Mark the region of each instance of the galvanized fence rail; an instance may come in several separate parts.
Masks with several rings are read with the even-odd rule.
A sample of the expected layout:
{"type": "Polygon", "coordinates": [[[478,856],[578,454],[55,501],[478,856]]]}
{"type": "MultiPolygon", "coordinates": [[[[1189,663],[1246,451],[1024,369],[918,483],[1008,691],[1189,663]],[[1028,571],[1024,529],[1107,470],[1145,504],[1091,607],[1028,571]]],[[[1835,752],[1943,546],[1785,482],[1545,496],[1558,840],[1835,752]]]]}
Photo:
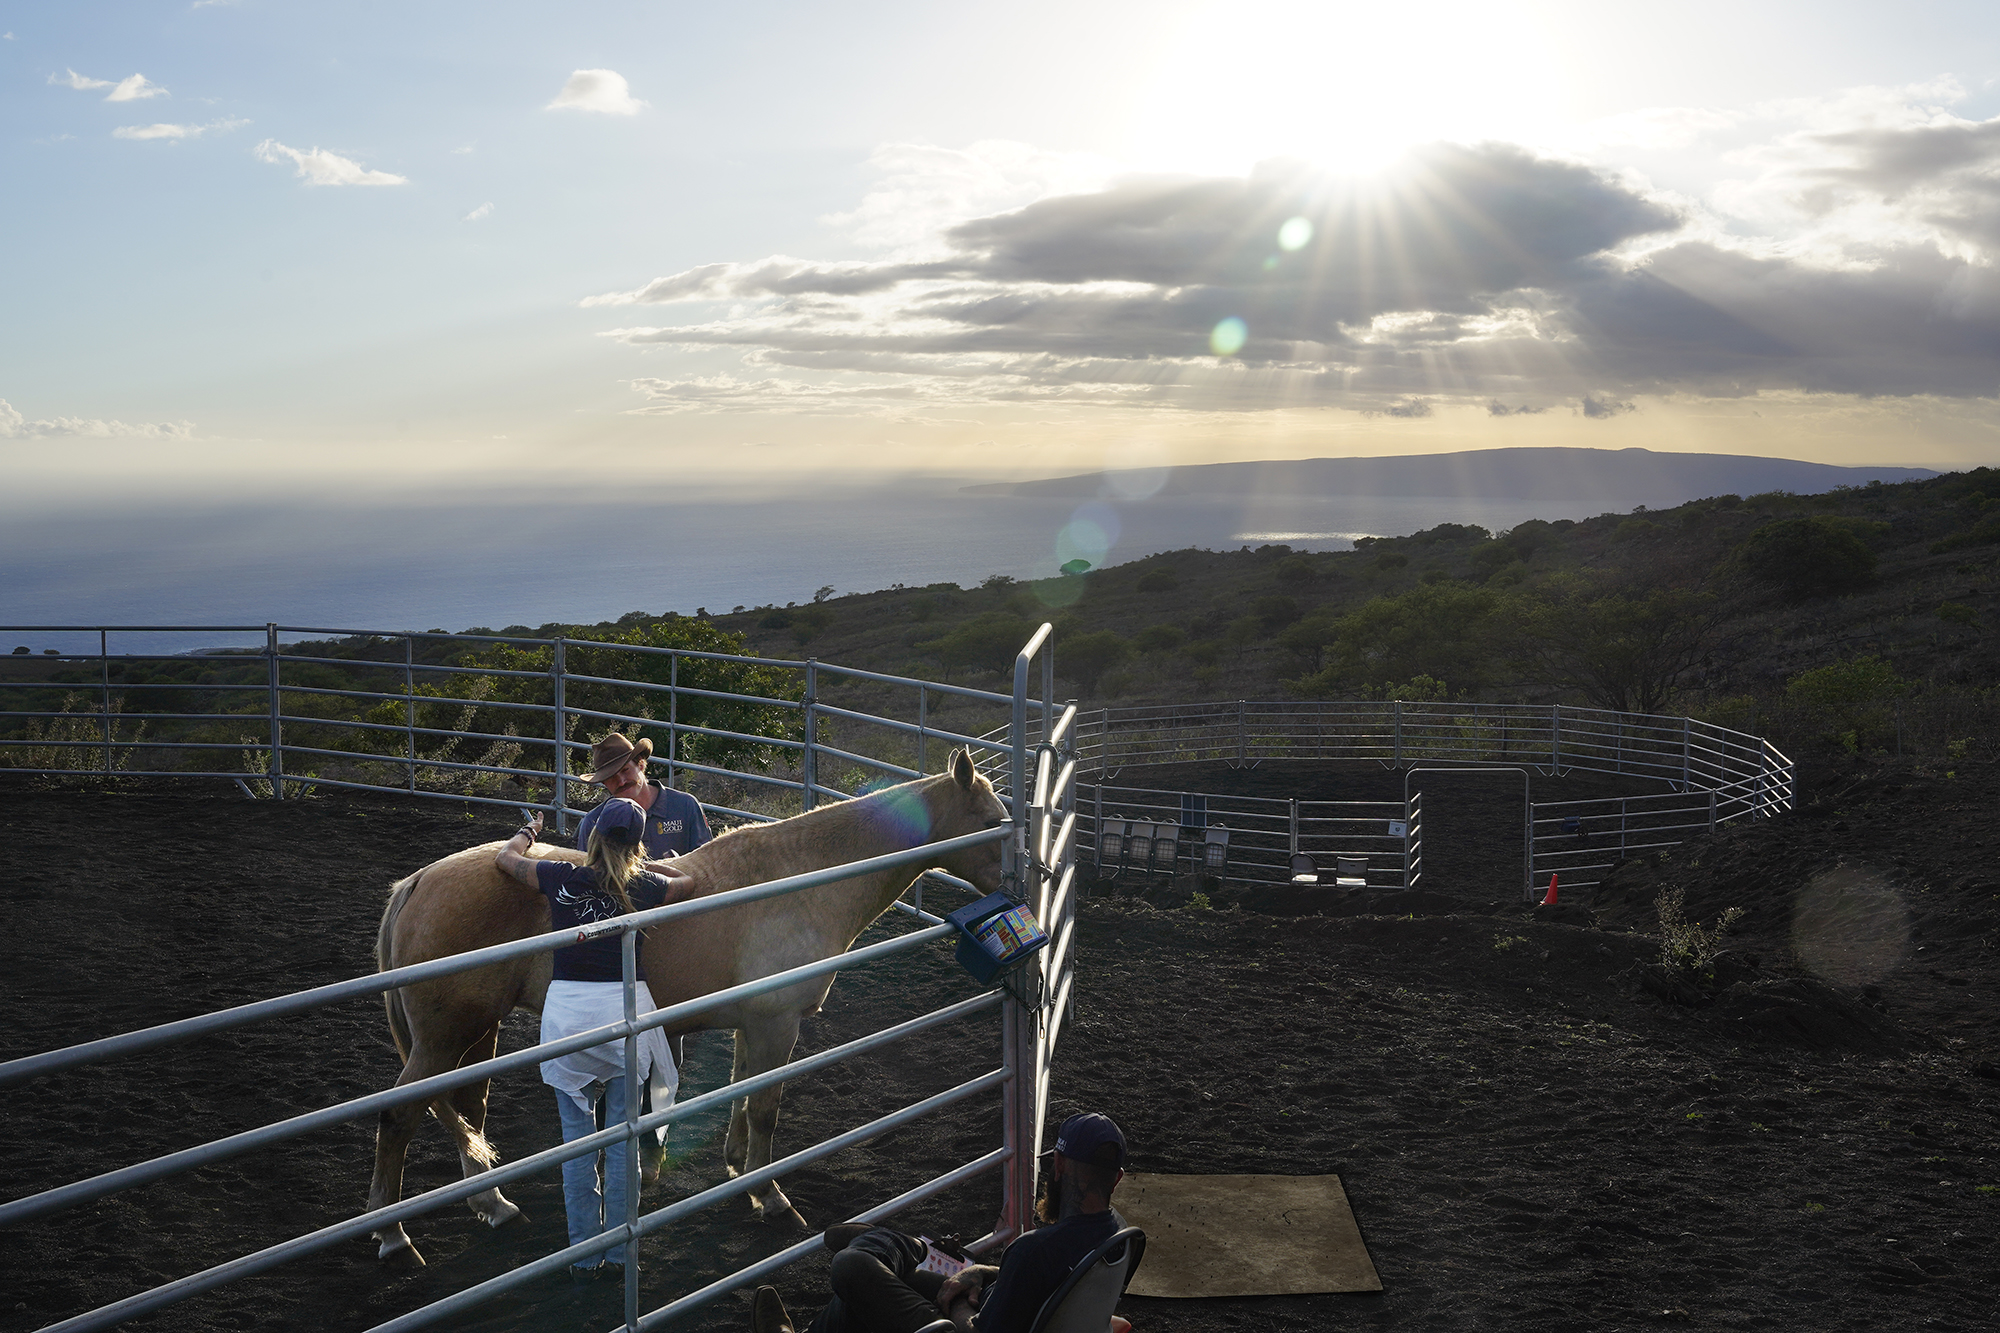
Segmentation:
{"type": "Polygon", "coordinates": [[[1113,785],[1126,770],[1173,763],[1220,762],[1236,767],[1288,761],[1362,761],[1407,771],[1419,767],[1522,768],[1550,775],[1591,772],[1656,782],[1667,790],[1654,796],[1527,805],[1526,894],[1543,874],[1562,873],[1574,887],[1590,887],[1621,857],[1659,850],[1734,818],[1768,818],[1794,807],[1794,763],[1768,740],[1690,718],[1632,714],[1573,707],[1459,703],[1240,701],[1098,709],[1082,715],[1077,730],[1078,758],[1098,782],[1085,784],[1083,859],[1102,875],[1130,874],[1134,826],[1157,848],[1166,827],[1179,848],[1196,844],[1204,822],[1187,814],[1197,802],[1208,820],[1230,825],[1226,863],[1208,866],[1226,879],[1254,884],[1286,881],[1289,856],[1303,852],[1324,871],[1343,857],[1366,857],[1365,884],[1416,886],[1423,876],[1422,792],[1413,790],[1402,804],[1297,802],[1113,785]],[[1404,832],[1389,836],[1392,819],[1404,832]]]}
{"type": "Polygon", "coordinates": [[[1287,883],[1294,877],[1293,858],[1302,854],[1331,871],[1341,858],[1364,862],[1362,872],[1369,887],[1401,886],[1407,878],[1407,840],[1399,826],[1407,820],[1405,801],[1334,802],[1195,793],[1097,783],[1086,787],[1088,807],[1084,858],[1100,878],[1172,876],[1184,865],[1189,870],[1207,869],[1228,880],[1250,883],[1287,883]],[[1148,839],[1149,853],[1135,861],[1134,837],[1148,839]]]}
{"type": "MultiPolygon", "coordinates": [[[[920,1032],[1001,1009],[1000,1066],[831,1139],[651,1213],[640,1215],[637,1152],[627,1152],[629,1215],[604,1233],[380,1325],[376,1332],[419,1328],[619,1245],[628,1245],[624,1329],[652,1329],[815,1251],[818,1239],[804,1241],[644,1315],[637,1309],[642,1240],[692,1213],[947,1106],[997,1092],[1003,1108],[1003,1139],[993,1149],[859,1215],[877,1221],[992,1169],[1003,1172],[1003,1211],[992,1231],[972,1246],[983,1253],[1029,1226],[1053,1052],[1074,993],[1075,709],[1055,714],[1052,696],[1054,644],[1046,624],[1017,658],[1014,696],[989,696],[1011,707],[1009,733],[999,741],[957,738],[1002,753],[1009,818],[1004,827],[622,917],[587,928],[592,936],[621,935],[625,992],[624,1021],[458,1069],[0,1205],[0,1226],[43,1217],[97,1198],[363,1116],[611,1040],[624,1039],[628,1081],[635,1083],[638,1035],[734,1001],[932,945],[955,935],[957,929],[912,902],[897,905],[922,925],[896,938],[647,1014],[635,1006],[636,935],[648,927],[885,869],[927,865],[964,847],[999,842],[1005,890],[1034,909],[1053,943],[991,989],[847,1044],[644,1116],[632,1096],[625,1123],[48,1325],[65,1333],[107,1328],[207,1290],[409,1218],[718,1107],[756,1090],[881,1048],[920,1032]],[[1030,701],[1025,688],[1032,665],[1041,666],[1042,698],[1030,701]]],[[[577,933],[563,930],[0,1064],[0,1089],[65,1070],[574,943],[577,933]]],[[[809,751],[802,798],[839,794],[815,789],[809,751]]],[[[919,719],[917,742],[944,735],[919,719]]],[[[289,747],[273,740],[274,767],[289,747]]]]}
{"type": "MultiPolygon", "coordinates": [[[[0,657],[0,771],[47,776],[162,776],[232,779],[250,793],[283,799],[317,787],[379,791],[547,812],[563,834],[579,806],[591,740],[614,728],[654,737],[668,784],[692,789],[712,815],[758,820],[814,807],[874,781],[900,781],[928,771],[940,747],[968,746],[989,775],[1003,768],[1012,698],[1007,694],[822,663],[583,639],[288,626],[0,626],[0,637],[87,633],[98,639],[98,652],[0,657]],[[258,636],[261,648],[160,652],[114,649],[114,635],[258,636]],[[746,673],[774,686],[761,693],[723,687],[746,673]],[[742,807],[743,793],[761,793],[755,809],[742,807]]],[[[1044,671],[1043,687],[1025,706],[1047,724],[1053,705],[1053,676],[1044,671]]]]}

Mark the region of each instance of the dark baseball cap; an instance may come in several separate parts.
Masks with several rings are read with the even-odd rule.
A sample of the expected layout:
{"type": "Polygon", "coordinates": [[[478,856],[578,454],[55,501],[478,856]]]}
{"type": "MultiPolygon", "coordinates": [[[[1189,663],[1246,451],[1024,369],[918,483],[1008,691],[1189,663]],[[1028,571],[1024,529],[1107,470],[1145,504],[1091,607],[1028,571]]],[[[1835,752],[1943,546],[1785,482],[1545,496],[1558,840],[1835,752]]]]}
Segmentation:
{"type": "Polygon", "coordinates": [[[637,803],[625,798],[613,798],[605,802],[593,826],[592,835],[614,843],[629,845],[638,843],[642,836],[646,815],[637,803]]]}
{"type": "Polygon", "coordinates": [[[1065,1121],[1058,1132],[1055,1142],[1055,1152],[1079,1161],[1123,1169],[1126,1161],[1127,1150],[1125,1138],[1116,1124],[1108,1116],[1093,1112],[1074,1115],[1065,1121]],[[1100,1156],[1100,1150],[1107,1144],[1115,1148],[1115,1155],[1107,1154],[1100,1156]]]}

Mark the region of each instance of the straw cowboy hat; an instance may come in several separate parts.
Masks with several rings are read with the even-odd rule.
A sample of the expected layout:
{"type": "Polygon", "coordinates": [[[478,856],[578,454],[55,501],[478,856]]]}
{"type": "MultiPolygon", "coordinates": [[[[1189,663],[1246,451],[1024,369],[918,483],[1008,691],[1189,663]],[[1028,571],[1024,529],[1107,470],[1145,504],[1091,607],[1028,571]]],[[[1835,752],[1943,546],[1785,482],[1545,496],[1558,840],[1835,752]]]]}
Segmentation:
{"type": "Polygon", "coordinates": [[[653,741],[644,737],[635,744],[624,735],[614,731],[592,746],[591,752],[593,771],[589,781],[600,784],[611,774],[629,762],[637,761],[643,770],[653,751],[653,741]]]}

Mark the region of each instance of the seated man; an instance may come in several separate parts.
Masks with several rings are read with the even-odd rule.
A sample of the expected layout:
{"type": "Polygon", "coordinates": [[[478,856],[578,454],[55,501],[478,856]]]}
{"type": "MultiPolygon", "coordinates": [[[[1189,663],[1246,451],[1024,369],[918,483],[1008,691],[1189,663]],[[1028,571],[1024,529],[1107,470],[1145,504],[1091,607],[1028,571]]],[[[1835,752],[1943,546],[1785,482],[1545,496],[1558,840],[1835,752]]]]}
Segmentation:
{"type": "Polygon", "coordinates": [[[608,799],[584,815],[577,828],[576,847],[587,848],[590,833],[600,813],[611,799],[622,798],[636,802],[647,814],[643,838],[649,862],[669,858],[694,850],[713,838],[698,802],[689,794],[646,780],[645,769],[654,748],[651,739],[641,739],[636,745],[621,733],[613,732],[591,747],[593,773],[589,781],[603,786],[608,799]]]}
{"type": "MultiPolygon", "coordinates": [[[[849,1224],[828,1229],[826,1243],[837,1251],[829,1272],[834,1296],[810,1327],[810,1333],[912,1333],[947,1314],[961,1330],[976,1333],[1026,1333],[1043,1305],[1079,1262],[1126,1224],[1109,1204],[1126,1159],[1126,1144],[1120,1129],[1103,1114],[1084,1112],[1065,1121],[1044,1164],[1036,1215],[1043,1225],[1014,1239],[997,1267],[972,1265],[950,1279],[916,1269],[927,1252],[923,1241],[886,1228],[849,1224]]],[[[797,1333],[775,1287],[757,1290],[753,1316],[754,1333],[797,1333]]]]}

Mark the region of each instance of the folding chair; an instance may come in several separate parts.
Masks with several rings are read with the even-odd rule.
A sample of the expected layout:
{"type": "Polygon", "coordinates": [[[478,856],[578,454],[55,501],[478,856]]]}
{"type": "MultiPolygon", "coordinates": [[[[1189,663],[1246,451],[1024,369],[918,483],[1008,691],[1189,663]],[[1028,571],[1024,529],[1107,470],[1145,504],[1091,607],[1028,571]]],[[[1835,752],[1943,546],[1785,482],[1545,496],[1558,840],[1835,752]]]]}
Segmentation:
{"type": "Polygon", "coordinates": [[[1291,875],[1290,882],[1296,885],[1317,885],[1320,881],[1318,866],[1308,854],[1301,852],[1293,854],[1290,860],[1291,875]]]}
{"type": "Polygon", "coordinates": [[[1365,888],[1367,884],[1366,874],[1368,862],[1366,856],[1336,856],[1336,887],[1351,888],[1365,888]]]}
{"type": "Polygon", "coordinates": [[[1126,1227],[1113,1235],[1082,1260],[1044,1304],[1030,1327],[1030,1333],[1107,1333],[1114,1310],[1144,1256],[1145,1234],[1137,1227],[1126,1227]]]}
{"type": "Polygon", "coordinates": [[[1154,830],[1154,824],[1134,822],[1129,827],[1126,843],[1126,854],[1125,865],[1135,868],[1141,873],[1142,877],[1150,875],[1154,830]]]}
{"type": "Polygon", "coordinates": [[[1175,824],[1160,824],[1156,828],[1153,846],[1153,869],[1171,879],[1176,872],[1179,854],[1179,844],[1182,830],[1175,824]]]}
{"type": "Polygon", "coordinates": [[[1202,849],[1203,857],[1202,868],[1205,873],[1218,878],[1226,878],[1228,857],[1229,830],[1224,825],[1207,828],[1202,849]]]}
{"type": "Polygon", "coordinates": [[[1120,870],[1125,851],[1129,821],[1118,817],[1104,820],[1099,829],[1096,851],[1096,868],[1100,876],[1108,875],[1114,879],[1120,870]]]}

